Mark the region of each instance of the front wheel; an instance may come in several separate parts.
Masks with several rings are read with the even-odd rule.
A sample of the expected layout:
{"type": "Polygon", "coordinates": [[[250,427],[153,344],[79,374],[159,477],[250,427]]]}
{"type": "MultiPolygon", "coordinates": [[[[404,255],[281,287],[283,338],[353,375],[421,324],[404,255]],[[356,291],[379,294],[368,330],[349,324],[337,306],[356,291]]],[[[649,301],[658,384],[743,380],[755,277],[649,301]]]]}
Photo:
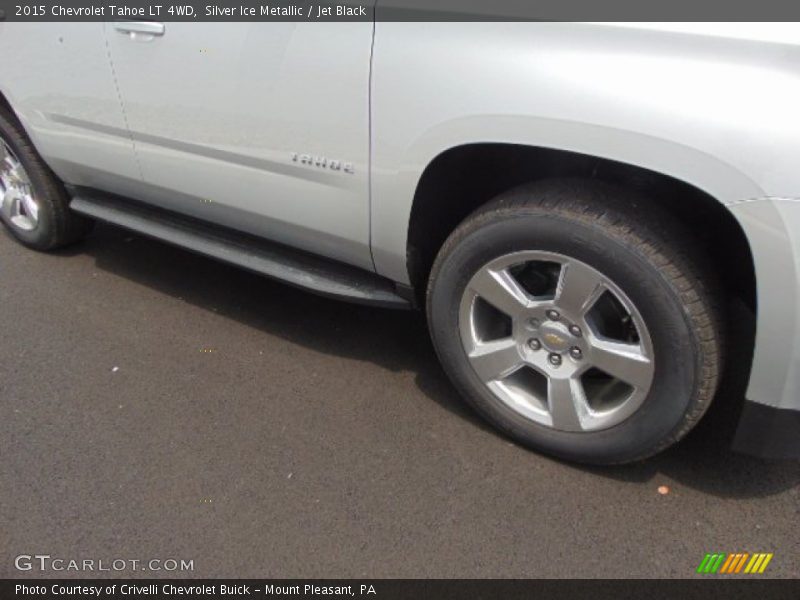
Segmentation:
{"type": "Polygon", "coordinates": [[[711,403],[719,379],[722,344],[712,274],[703,268],[691,236],[653,204],[624,190],[591,181],[547,181],[517,189],[486,205],[461,224],[445,243],[434,264],[428,288],[428,317],[434,344],[447,373],[466,398],[489,422],[524,444],[569,460],[600,464],[628,462],[650,456],[677,441],[695,425],[711,403]]]}
{"type": "Polygon", "coordinates": [[[68,206],[69,198],[63,185],[41,158],[14,115],[0,108],[0,219],[16,239],[24,245],[39,250],[51,250],[79,240],[91,229],[92,221],[71,211],[68,206]]]}

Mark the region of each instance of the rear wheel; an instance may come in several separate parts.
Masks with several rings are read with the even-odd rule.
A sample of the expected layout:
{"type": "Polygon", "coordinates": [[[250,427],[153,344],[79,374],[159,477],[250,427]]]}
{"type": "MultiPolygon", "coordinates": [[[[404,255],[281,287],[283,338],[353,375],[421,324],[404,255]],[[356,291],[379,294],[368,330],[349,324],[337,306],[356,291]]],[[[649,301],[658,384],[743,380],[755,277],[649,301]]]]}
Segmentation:
{"type": "Polygon", "coordinates": [[[567,459],[593,463],[616,463],[640,459],[665,448],[686,434],[707,409],[718,383],[722,342],[712,276],[695,257],[702,255],[682,227],[643,199],[617,188],[593,182],[551,181],[520,188],[495,200],[467,219],[446,241],[434,265],[428,289],[428,314],[434,344],[448,374],[470,403],[493,424],[522,443],[567,459]]]}
{"type": "Polygon", "coordinates": [[[25,245],[38,250],[48,250],[69,244],[83,237],[91,228],[91,221],[70,211],[68,207],[69,198],[62,184],[40,157],[14,116],[0,109],[0,218],[15,238],[25,245]]]}

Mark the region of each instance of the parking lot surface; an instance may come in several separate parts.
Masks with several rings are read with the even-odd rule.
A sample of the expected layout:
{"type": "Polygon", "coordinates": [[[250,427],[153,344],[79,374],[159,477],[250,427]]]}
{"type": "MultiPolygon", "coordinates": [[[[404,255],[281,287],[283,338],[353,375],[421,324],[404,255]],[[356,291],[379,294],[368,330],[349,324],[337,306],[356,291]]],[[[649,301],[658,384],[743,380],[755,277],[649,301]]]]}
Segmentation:
{"type": "MultiPolygon", "coordinates": [[[[614,468],[589,468],[563,463],[520,447],[494,432],[464,406],[438,365],[420,314],[359,307],[320,298],[110,226],[99,226],[85,243],[55,254],[36,254],[0,233],[0,458],[0,577],[41,576],[14,568],[16,555],[43,553],[64,559],[192,559],[194,570],[185,573],[123,572],[118,576],[272,577],[689,577],[707,552],[774,552],[766,576],[800,576],[800,463],[762,461],[732,453],[712,418],[675,449],[641,464],[614,468]]],[[[86,576],[79,572],[46,572],[44,576],[86,576]]]]}

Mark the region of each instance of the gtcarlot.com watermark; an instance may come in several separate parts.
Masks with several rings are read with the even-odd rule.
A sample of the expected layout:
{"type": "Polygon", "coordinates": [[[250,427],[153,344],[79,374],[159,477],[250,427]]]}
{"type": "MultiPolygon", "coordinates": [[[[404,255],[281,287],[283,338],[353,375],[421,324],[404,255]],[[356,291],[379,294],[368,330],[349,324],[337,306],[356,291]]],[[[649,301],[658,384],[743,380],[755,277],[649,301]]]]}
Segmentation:
{"type": "Polygon", "coordinates": [[[113,558],[107,559],[85,558],[76,559],[72,558],[54,557],[47,554],[22,554],[15,557],[14,565],[17,570],[30,573],[37,572],[141,572],[145,571],[158,572],[187,572],[194,571],[194,560],[171,558],[136,559],[126,558],[113,558]]]}

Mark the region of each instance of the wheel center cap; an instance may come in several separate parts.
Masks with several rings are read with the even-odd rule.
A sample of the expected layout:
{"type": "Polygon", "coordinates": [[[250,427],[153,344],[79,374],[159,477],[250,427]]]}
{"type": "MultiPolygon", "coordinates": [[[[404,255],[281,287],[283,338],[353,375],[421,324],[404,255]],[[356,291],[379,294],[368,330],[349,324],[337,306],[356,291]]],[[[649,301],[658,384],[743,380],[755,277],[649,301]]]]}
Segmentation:
{"type": "Polygon", "coordinates": [[[540,327],[540,339],[543,345],[548,351],[560,353],[565,351],[571,346],[571,335],[566,325],[559,323],[546,323],[540,327]]]}

